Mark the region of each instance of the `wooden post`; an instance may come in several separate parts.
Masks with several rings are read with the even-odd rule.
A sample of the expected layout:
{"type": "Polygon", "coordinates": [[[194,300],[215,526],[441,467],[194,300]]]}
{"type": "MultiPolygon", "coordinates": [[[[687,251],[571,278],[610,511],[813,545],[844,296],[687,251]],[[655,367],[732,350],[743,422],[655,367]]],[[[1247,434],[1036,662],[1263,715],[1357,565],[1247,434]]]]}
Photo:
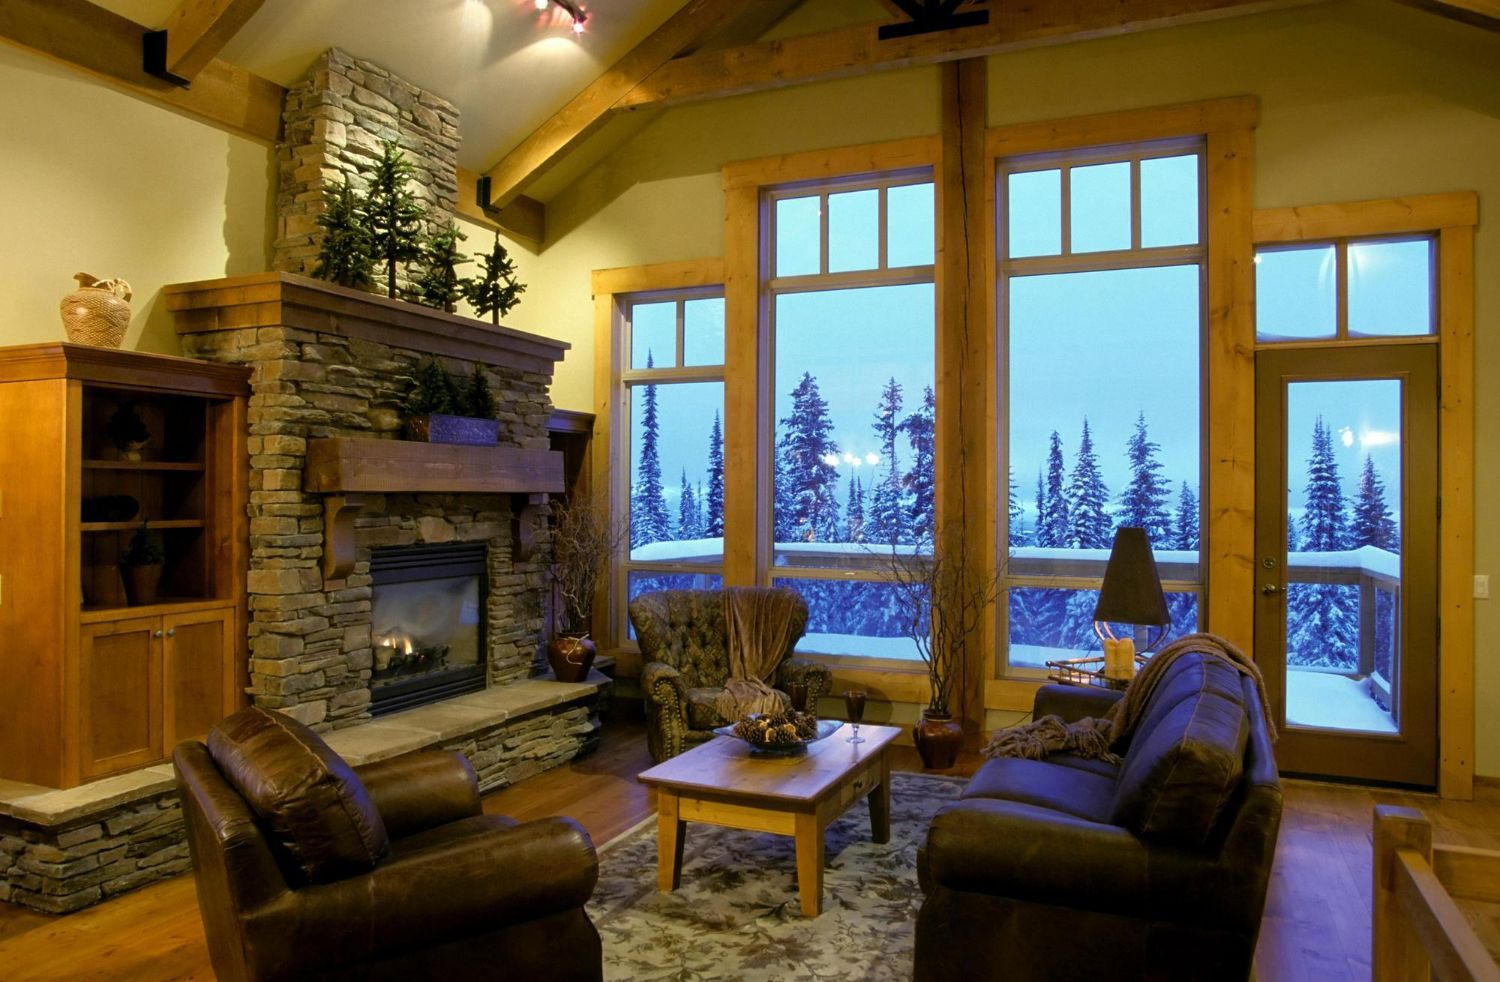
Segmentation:
{"type": "Polygon", "coordinates": [[[1376,646],[1375,641],[1377,626],[1376,607],[1377,593],[1373,579],[1367,572],[1361,571],[1359,578],[1359,590],[1360,618],[1358,671],[1361,677],[1368,677],[1375,671],[1376,646]]]}
{"type": "Polygon", "coordinates": [[[1374,810],[1374,832],[1372,952],[1372,982],[1425,982],[1429,977],[1429,965],[1410,917],[1403,911],[1397,890],[1398,868],[1397,849],[1411,849],[1430,861],[1432,853],[1432,832],[1430,823],[1418,810],[1378,804],[1374,810]]]}

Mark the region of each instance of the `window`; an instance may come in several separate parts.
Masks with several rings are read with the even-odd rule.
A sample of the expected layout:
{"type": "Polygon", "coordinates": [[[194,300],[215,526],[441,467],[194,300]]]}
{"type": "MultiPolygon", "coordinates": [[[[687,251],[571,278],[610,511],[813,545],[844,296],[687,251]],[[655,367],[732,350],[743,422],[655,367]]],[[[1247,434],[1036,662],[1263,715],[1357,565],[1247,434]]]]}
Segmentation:
{"type": "Polygon", "coordinates": [[[1434,336],[1436,329],[1436,240],[1431,235],[1378,238],[1340,239],[1332,242],[1263,246],[1255,252],[1257,342],[1268,343],[1295,341],[1434,336]]]}
{"type": "Polygon", "coordinates": [[[891,550],[930,546],[935,510],[935,199],[930,172],[923,170],[767,191],[766,287],[772,371],[767,453],[774,478],[764,522],[771,536],[771,583],[795,589],[809,602],[810,622],[798,650],[827,654],[910,661],[920,657],[894,614],[894,589],[888,581],[891,550]]]}
{"type": "Polygon", "coordinates": [[[725,309],[721,289],[631,296],[623,302],[625,365],[621,375],[625,391],[628,476],[628,543],[623,604],[640,593],[659,589],[714,588],[722,585],[724,497],[724,387],[723,380],[725,309]]]}
{"type": "Polygon", "coordinates": [[[1098,650],[1092,614],[1116,527],[1129,525],[1147,528],[1173,615],[1173,635],[1197,630],[1201,590],[1199,559],[1202,500],[1202,375],[1204,312],[1203,164],[1200,140],[1006,159],[997,167],[1000,215],[999,318],[1003,412],[1001,459],[1007,473],[1004,578],[1007,605],[1002,672],[1014,676],[1039,676],[1046,661],[1098,650]]]}

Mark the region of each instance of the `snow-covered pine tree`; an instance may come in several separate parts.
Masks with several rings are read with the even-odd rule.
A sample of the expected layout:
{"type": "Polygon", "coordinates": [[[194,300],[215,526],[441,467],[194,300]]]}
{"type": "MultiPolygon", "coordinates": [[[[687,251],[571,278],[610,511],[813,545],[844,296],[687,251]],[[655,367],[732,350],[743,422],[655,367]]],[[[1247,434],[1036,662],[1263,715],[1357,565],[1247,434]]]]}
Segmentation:
{"type": "Polygon", "coordinates": [[[1093,444],[1088,421],[1085,416],[1074,468],[1066,490],[1069,523],[1068,544],[1079,549],[1110,549],[1112,537],[1112,526],[1104,504],[1108,499],[1108,490],[1102,478],[1093,444]]]}
{"type": "Polygon", "coordinates": [[[1013,547],[1023,545],[1025,541],[1024,526],[1024,513],[1017,499],[1015,479],[1013,473],[1013,469],[1008,469],[1008,516],[1007,539],[1008,546],[1013,547]]]}
{"type": "MultiPolygon", "coordinates": [[[[659,423],[656,384],[649,384],[644,387],[642,421],[642,433],[635,484],[632,490],[630,539],[632,548],[671,539],[670,521],[663,488],[658,444],[659,436],[659,423]]],[[[654,360],[648,350],[647,369],[654,367],[654,360]]]]}
{"type": "Polygon", "coordinates": [[[1197,550],[1200,545],[1200,510],[1198,498],[1185,480],[1181,486],[1175,518],[1174,534],[1171,543],[1172,548],[1183,550],[1197,550]]]}
{"type": "Polygon", "coordinates": [[[893,377],[883,388],[872,428],[881,446],[882,463],[886,468],[885,474],[874,485],[871,492],[871,501],[866,520],[866,536],[869,541],[888,544],[909,541],[908,513],[903,506],[903,492],[900,468],[896,452],[896,438],[899,428],[898,416],[902,406],[902,388],[893,377]]]}
{"type": "Polygon", "coordinates": [[[1121,496],[1120,511],[1116,517],[1118,526],[1141,527],[1146,529],[1149,540],[1154,545],[1169,541],[1172,529],[1167,504],[1170,495],[1169,486],[1160,476],[1161,465],[1155,456],[1161,447],[1149,438],[1144,412],[1140,412],[1134,432],[1127,444],[1127,452],[1133,476],[1121,496]]]}
{"type": "Polygon", "coordinates": [[[716,410],[709,440],[708,471],[708,482],[704,528],[704,535],[711,538],[722,538],[724,534],[724,444],[720,413],[716,410]]]}
{"type": "MultiPolygon", "coordinates": [[[[1288,664],[1351,668],[1358,664],[1359,622],[1357,588],[1339,584],[1289,583],[1287,598],[1288,664]]],[[[1348,532],[1345,501],[1334,453],[1331,432],[1320,415],[1314,422],[1312,453],[1308,459],[1307,483],[1304,494],[1305,507],[1299,531],[1302,549],[1306,552],[1337,552],[1348,548],[1348,532]]]]}
{"type": "Polygon", "coordinates": [[[677,530],[676,538],[681,541],[700,538],[699,517],[694,488],[684,467],[681,474],[677,530]]]}
{"type": "Polygon", "coordinates": [[[921,406],[902,421],[899,427],[906,433],[914,455],[913,463],[904,480],[909,497],[909,528],[914,540],[933,536],[935,528],[935,396],[932,386],[925,386],[921,406]]]}
{"type": "Polygon", "coordinates": [[[1098,601],[1098,593],[1094,591],[1078,590],[1047,591],[1065,597],[1059,635],[1056,646],[1081,651],[1093,651],[1100,649],[1100,642],[1094,630],[1094,610],[1098,601]]]}
{"type": "Polygon", "coordinates": [[[865,509],[863,488],[858,475],[852,475],[850,481],[850,487],[846,510],[846,541],[856,543],[865,541],[865,509]]]}
{"type": "Polygon", "coordinates": [[[1400,545],[1398,528],[1385,499],[1385,486],[1374,467],[1372,456],[1366,454],[1353,506],[1353,513],[1349,531],[1349,545],[1354,548],[1369,545],[1394,553],[1399,553],[1400,545]]]}
{"type": "Polygon", "coordinates": [[[1071,544],[1070,535],[1069,506],[1066,494],[1063,452],[1059,434],[1054,430],[1051,435],[1046,475],[1045,499],[1039,515],[1037,530],[1037,545],[1048,548],[1066,548],[1071,544]]]}
{"type": "Polygon", "coordinates": [[[834,461],[838,453],[838,445],[832,438],[833,425],[827,403],[821,396],[815,379],[806,371],[791,394],[791,413],[780,421],[781,435],[778,445],[788,522],[789,539],[778,537],[778,541],[839,541],[839,508],[835,495],[838,475],[834,461]]]}

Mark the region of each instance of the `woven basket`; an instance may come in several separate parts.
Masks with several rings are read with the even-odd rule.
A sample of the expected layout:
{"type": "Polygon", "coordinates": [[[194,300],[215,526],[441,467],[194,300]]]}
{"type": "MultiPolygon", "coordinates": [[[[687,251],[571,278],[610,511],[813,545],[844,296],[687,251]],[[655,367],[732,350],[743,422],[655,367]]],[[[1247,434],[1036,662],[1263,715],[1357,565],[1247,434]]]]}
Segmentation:
{"type": "Polygon", "coordinates": [[[115,348],[120,348],[131,319],[130,301],[132,294],[129,284],[121,279],[100,280],[86,273],[79,273],[74,276],[80,287],[65,297],[59,305],[68,341],[76,343],[115,348]]]}

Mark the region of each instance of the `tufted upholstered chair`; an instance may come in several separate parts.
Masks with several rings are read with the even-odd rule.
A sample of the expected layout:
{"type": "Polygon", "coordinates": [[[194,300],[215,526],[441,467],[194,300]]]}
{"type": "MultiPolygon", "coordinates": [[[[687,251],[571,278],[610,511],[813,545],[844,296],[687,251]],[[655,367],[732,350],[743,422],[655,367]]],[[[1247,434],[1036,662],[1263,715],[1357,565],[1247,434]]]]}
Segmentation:
{"type": "MultiPolygon", "coordinates": [[[[641,678],[647,717],[648,746],[653,760],[659,762],[682,752],[692,744],[713,738],[712,729],[734,722],[720,717],[713,704],[730,675],[722,590],[667,590],[643,594],[630,602],[629,613],[645,662],[641,678]]],[[[810,706],[831,689],[831,675],[825,667],[806,660],[793,658],[790,645],[768,683],[781,692],[784,705],[791,704],[785,693],[788,683],[801,682],[807,684],[810,706]]],[[[799,639],[805,630],[808,612],[805,603],[790,591],[781,591],[795,597],[798,613],[792,637],[799,639]]]]}

